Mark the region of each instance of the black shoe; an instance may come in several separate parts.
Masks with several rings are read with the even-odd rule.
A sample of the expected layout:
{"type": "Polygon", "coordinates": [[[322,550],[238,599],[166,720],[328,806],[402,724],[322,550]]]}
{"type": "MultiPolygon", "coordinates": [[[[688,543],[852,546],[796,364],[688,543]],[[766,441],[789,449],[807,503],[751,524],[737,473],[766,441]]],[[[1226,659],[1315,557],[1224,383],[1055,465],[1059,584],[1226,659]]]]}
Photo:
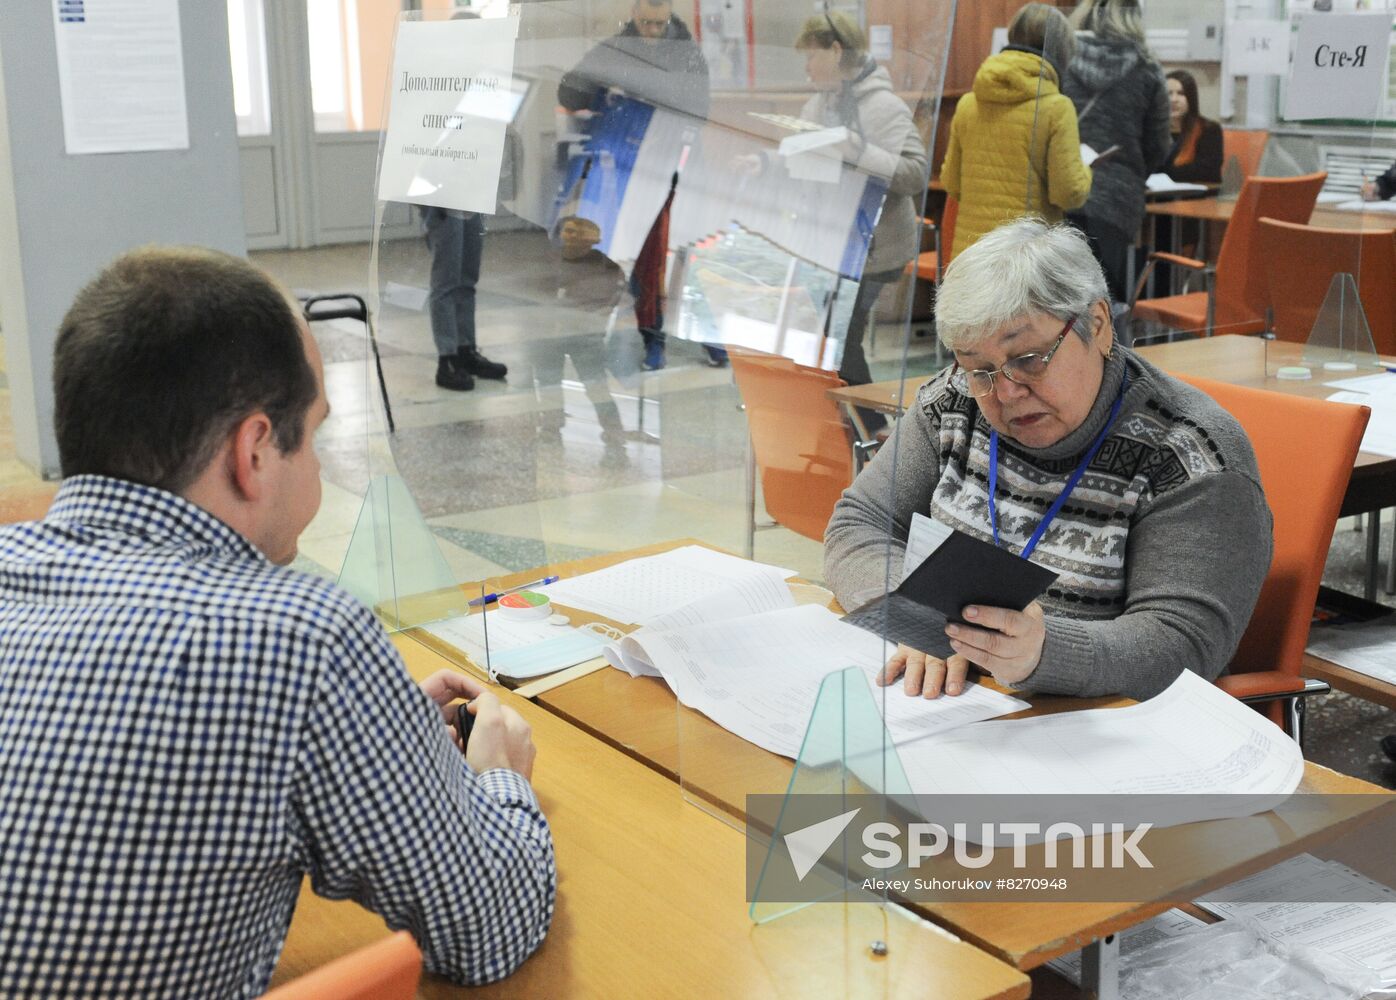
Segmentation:
{"type": "Polygon", "coordinates": [[[1396,734],[1384,736],[1379,743],[1390,760],[1396,761],[1396,734]]]}
{"type": "Polygon", "coordinates": [[[435,380],[437,386],[446,389],[456,391],[468,391],[474,388],[474,378],[459,362],[455,356],[441,356],[438,360],[438,365],[435,380]]]}
{"type": "Polygon", "coordinates": [[[494,379],[504,379],[507,374],[507,367],[503,364],[491,361],[473,348],[458,348],[456,356],[457,365],[466,372],[481,378],[494,379]]]}

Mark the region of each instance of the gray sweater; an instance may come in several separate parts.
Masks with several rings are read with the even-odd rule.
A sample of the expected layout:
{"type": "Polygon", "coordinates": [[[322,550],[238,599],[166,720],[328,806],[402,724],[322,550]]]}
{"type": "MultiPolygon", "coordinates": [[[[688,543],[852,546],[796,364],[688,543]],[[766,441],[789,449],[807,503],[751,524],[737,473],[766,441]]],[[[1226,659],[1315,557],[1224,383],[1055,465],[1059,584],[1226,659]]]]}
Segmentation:
{"type": "Polygon", "coordinates": [[[1114,144],[1120,147],[1116,153],[1092,165],[1093,179],[1089,200],[1078,213],[1098,223],[1109,225],[1131,240],[1138,231],[1145,213],[1146,177],[1162,169],[1171,147],[1166,83],[1160,66],[1128,40],[1079,31],[1075,55],[1062,82],[1062,90],[1077,107],[1080,140],[1102,153],[1114,144]]]}
{"type": "MultiPolygon", "coordinates": [[[[1117,344],[1111,355],[1096,402],[1082,426],[1048,449],[1027,449],[1001,435],[998,502],[1000,537],[1013,552],[1020,551],[1107,419],[1127,365],[1131,378],[1120,414],[1084,477],[1040,541],[1031,559],[1061,575],[1040,601],[1046,613],[1046,638],[1039,666],[1020,687],[1039,692],[1086,696],[1121,694],[1141,700],[1159,693],[1186,668],[1212,680],[1224,671],[1249,620],[1272,557],[1272,522],[1249,441],[1235,420],[1203,393],[1174,379],[1117,344]]],[[[897,583],[912,513],[918,512],[992,543],[987,504],[989,426],[974,400],[951,389],[945,371],[923,386],[890,440],[844,493],[830,521],[825,540],[825,575],[842,605],[856,608],[897,583]]]]}

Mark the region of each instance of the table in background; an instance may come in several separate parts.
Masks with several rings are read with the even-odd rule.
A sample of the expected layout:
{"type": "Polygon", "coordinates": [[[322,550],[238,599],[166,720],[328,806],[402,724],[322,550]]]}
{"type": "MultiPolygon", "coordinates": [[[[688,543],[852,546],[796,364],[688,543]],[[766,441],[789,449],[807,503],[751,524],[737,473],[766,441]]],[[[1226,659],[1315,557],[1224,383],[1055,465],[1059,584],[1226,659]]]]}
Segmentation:
{"type": "MultiPolygon", "coordinates": [[[[1336,392],[1320,378],[1300,381],[1281,380],[1267,375],[1267,350],[1272,353],[1271,367],[1298,362],[1304,345],[1238,335],[1221,335],[1136,348],[1138,354],[1173,375],[1205,377],[1233,384],[1322,399],[1336,392]]],[[[1339,515],[1368,514],[1366,599],[1373,599],[1376,592],[1377,554],[1380,542],[1379,511],[1396,504],[1396,458],[1359,451],[1339,515]]],[[[857,406],[897,416],[925,380],[924,376],[902,380],[892,380],[828,390],[828,396],[846,407],[857,406]]]]}
{"type": "MultiPolygon", "coordinates": [[[[1228,223],[1237,203],[1235,199],[1224,200],[1214,197],[1151,202],[1146,207],[1146,213],[1156,219],[1168,219],[1172,227],[1175,254],[1179,253],[1181,220],[1190,219],[1199,223],[1199,245],[1205,255],[1208,244],[1208,228],[1210,224],[1224,225],[1228,223]]],[[[1353,230],[1396,228],[1396,214],[1384,212],[1363,212],[1339,211],[1316,204],[1308,221],[1309,225],[1325,228],[1353,230]]]]}
{"type": "MultiPolygon", "coordinates": [[[[899,908],[860,903],[810,906],[766,925],[754,926],[746,912],[744,835],[685,802],[672,782],[523,699],[499,692],[530,724],[539,750],[533,782],[554,833],[559,877],[558,903],[551,930],[540,950],[502,983],[468,990],[470,997],[755,996],[817,995],[932,996],[949,1000],[1020,1000],[1029,994],[1028,978],[1018,971],[899,908]],[[872,940],[887,941],[888,956],[877,959],[868,952],[872,940]]],[[[381,919],[352,902],[323,900],[304,888],[273,983],[279,984],[388,934],[381,919]]],[[[450,663],[426,646],[395,636],[413,677],[420,679],[450,663]]],[[[439,977],[425,976],[419,997],[460,997],[468,992],[439,977]]]]}

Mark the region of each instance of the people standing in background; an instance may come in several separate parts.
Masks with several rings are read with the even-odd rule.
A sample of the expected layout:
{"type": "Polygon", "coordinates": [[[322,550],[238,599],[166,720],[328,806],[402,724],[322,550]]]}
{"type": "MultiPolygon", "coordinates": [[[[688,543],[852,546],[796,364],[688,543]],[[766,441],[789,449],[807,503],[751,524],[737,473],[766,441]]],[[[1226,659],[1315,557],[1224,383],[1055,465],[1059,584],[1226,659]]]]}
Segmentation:
{"type": "Polygon", "coordinates": [[[1369,180],[1364,178],[1361,188],[1361,199],[1368,201],[1387,200],[1396,194],[1396,163],[1376,179],[1369,180]]]}
{"type": "MultiPolygon", "coordinates": [[[[862,341],[878,295],[887,284],[899,280],[907,263],[915,256],[918,246],[918,208],[926,187],[926,151],[906,103],[894,92],[889,74],[868,53],[865,32],[848,15],[835,11],[808,18],[794,45],[804,55],[807,76],[818,92],[803,106],[800,118],[828,127],[845,126],[850,134],[841,151],[846,164],[886,184],[886,195],[875,227],[849,321],[839,375],[850,385],[868,384],[872,380],[862,341]]],[[[859,410],[869,431],[876,431],[887,424],[881,413],[859,410]]]]}
{"type": "Polygon", "coordinates": [[[1046,3],[1030,3],[1019,11],[1008,28],[1008,47],[984,61],[975,76],[972,92],[958,101],[940,177],[949,196],[960,201],[954,234],[953,254],[958,254],[1000,224],[1027,214],[1052,222],[1061,222],[1065,212],[1083,206],[1091,189],[1092,173],[1080,158],[1076,108],[1059,90],[1060,73],[1070,62],[1075,48],[1073,34],[1064,14],[1046,3]]]}
{"type": "Polygon", "coordinates": [[[477,348],[475,321],[476,288],[479,282],[484,238],[484,218],[479,214],[424,205],[422,215],[426,230],[426,241],[431,253],[430,287],[428,301],[433,337],[439,357],[435,381],[439,387],[455,391],[473,390],[475,377],[501,379],[507,375],[507,367],[484,356],[477,348]]]}
{"type": "Polygon", "coordinates": [[[1084,0],[1069,19],[1077,30],[1075,54],[1061,89],[1076,105],[1081,140],[1100,152],[1117,146],[1113,153],[1093,165],[1092,190],[1084,207],[1067,218],[1085,233],[1105,273],[1112,300],[1127,301],[1129,257],[1144,216],[1147,176],[1162,169],[1170,148],[1168,98],[1162,70],[1147,49],[1138,0],[1084,0]]]}
{"type": "MultiPolygon", "coordinates": [[[[702,52],[683,20],[673,13],[671,0],[635,0],[631,17],[617,34],[591,48],[576,67],[564,75],[558,86],[558,103],[568,111],[605,115],[617,99],[627,98],[661,109],[684,113],[702,121],[707,117],[710,99],[708,71],[702,52]]],[[[663,325],[669,201],[656,217],[633,268],[631,282],[637,324],[645,344],[644,367],[652,371],[665,366],[665,341],[663,325]]]]}
{"type": "Polygon", "coordinates": [[[1169,105],[1169,127],[1172,143],[1163,171],[1173,180],[1182,183],[1220,184],[1223,161],[1223,136],[1220,124],[1200,116],[1198,108],[1198,88],[1194,77],[1187,70],[1175,70],[1167,73],[1166,82],[1169,105]]]}

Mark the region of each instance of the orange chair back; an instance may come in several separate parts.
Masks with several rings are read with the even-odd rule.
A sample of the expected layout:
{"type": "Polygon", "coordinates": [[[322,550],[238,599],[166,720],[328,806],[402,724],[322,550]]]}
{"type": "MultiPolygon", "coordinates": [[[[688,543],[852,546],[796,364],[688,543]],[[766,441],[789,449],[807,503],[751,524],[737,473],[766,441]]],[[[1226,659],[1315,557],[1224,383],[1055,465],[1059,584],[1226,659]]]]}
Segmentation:
{"type": "Polygon", "coordinates": [[[398,932],[387,938],[343,957],[266,993],[262,1000],[412,1000],[416,995],[422,969],[421,953],[410,935],[405,932],[398,932]]]}
{"type": "Polygon", "coordinates": [[[849,432],[838,405],[827,397],[827,390],[847,384],[834,373],[800,365],[786,358],[729,347],[734,377],[744,404],[767,513],[776,522],[805,537],[822,541],[833,507],[855,474],[849,432]]]}
{"type": "Polygon", "coordinates": [[[1288,341],[1307,342],[1335,274],[1347,273],[1356,278],[1358,293],[1378,353],[1396,354],[1396,230],[1339,230],[1287,223],[1265,218],[1261,220],[1261,231],[1266,251],[1264,257],[1276,338],[1288,341]]]}
{"type": "Polygon", "coordinates": [[[1268,130],[1250,130],[1223,128],[1223,165],[1236,157],[1245,177],[1250,177],[1257,174],[1268,138],[1268,130]]]}
{"type": "Polygon", "coordinates": [[[1205,392],[1235,417],[1248,435],[1256,455],[1262,485],[1273,516],[1274,554],[1258,602],[1229,668],[1233,674],[1267,671],[1298,677],[1321,578],[1339,512],[1370,411],[1364,407],[1239,386],[1189,376],[1183,379],[1205,392]]]}
{"type": "Polygon", "coordinates": [[[1215,331],[1225,332],[1228,325],[1249,323],[1264,317],[1270,300],[1264,268],[1265,253],[1259,243],[1259,218],[1266,217],[1297,223],[1307,223],[1326,176],[1324,172],[1289,178],[1248,177],[1243,185],[1221,244],[1216,269],[1216,300],[1215,331]]]}
{"type": "Polygon", "coordinates": [[[955,227],[958,213],[958,200],[952,197],[947,197],[940,226],[940,238],[941,254],[940,269],[942,273],[952,259],[953,251],[955,227]]]}

